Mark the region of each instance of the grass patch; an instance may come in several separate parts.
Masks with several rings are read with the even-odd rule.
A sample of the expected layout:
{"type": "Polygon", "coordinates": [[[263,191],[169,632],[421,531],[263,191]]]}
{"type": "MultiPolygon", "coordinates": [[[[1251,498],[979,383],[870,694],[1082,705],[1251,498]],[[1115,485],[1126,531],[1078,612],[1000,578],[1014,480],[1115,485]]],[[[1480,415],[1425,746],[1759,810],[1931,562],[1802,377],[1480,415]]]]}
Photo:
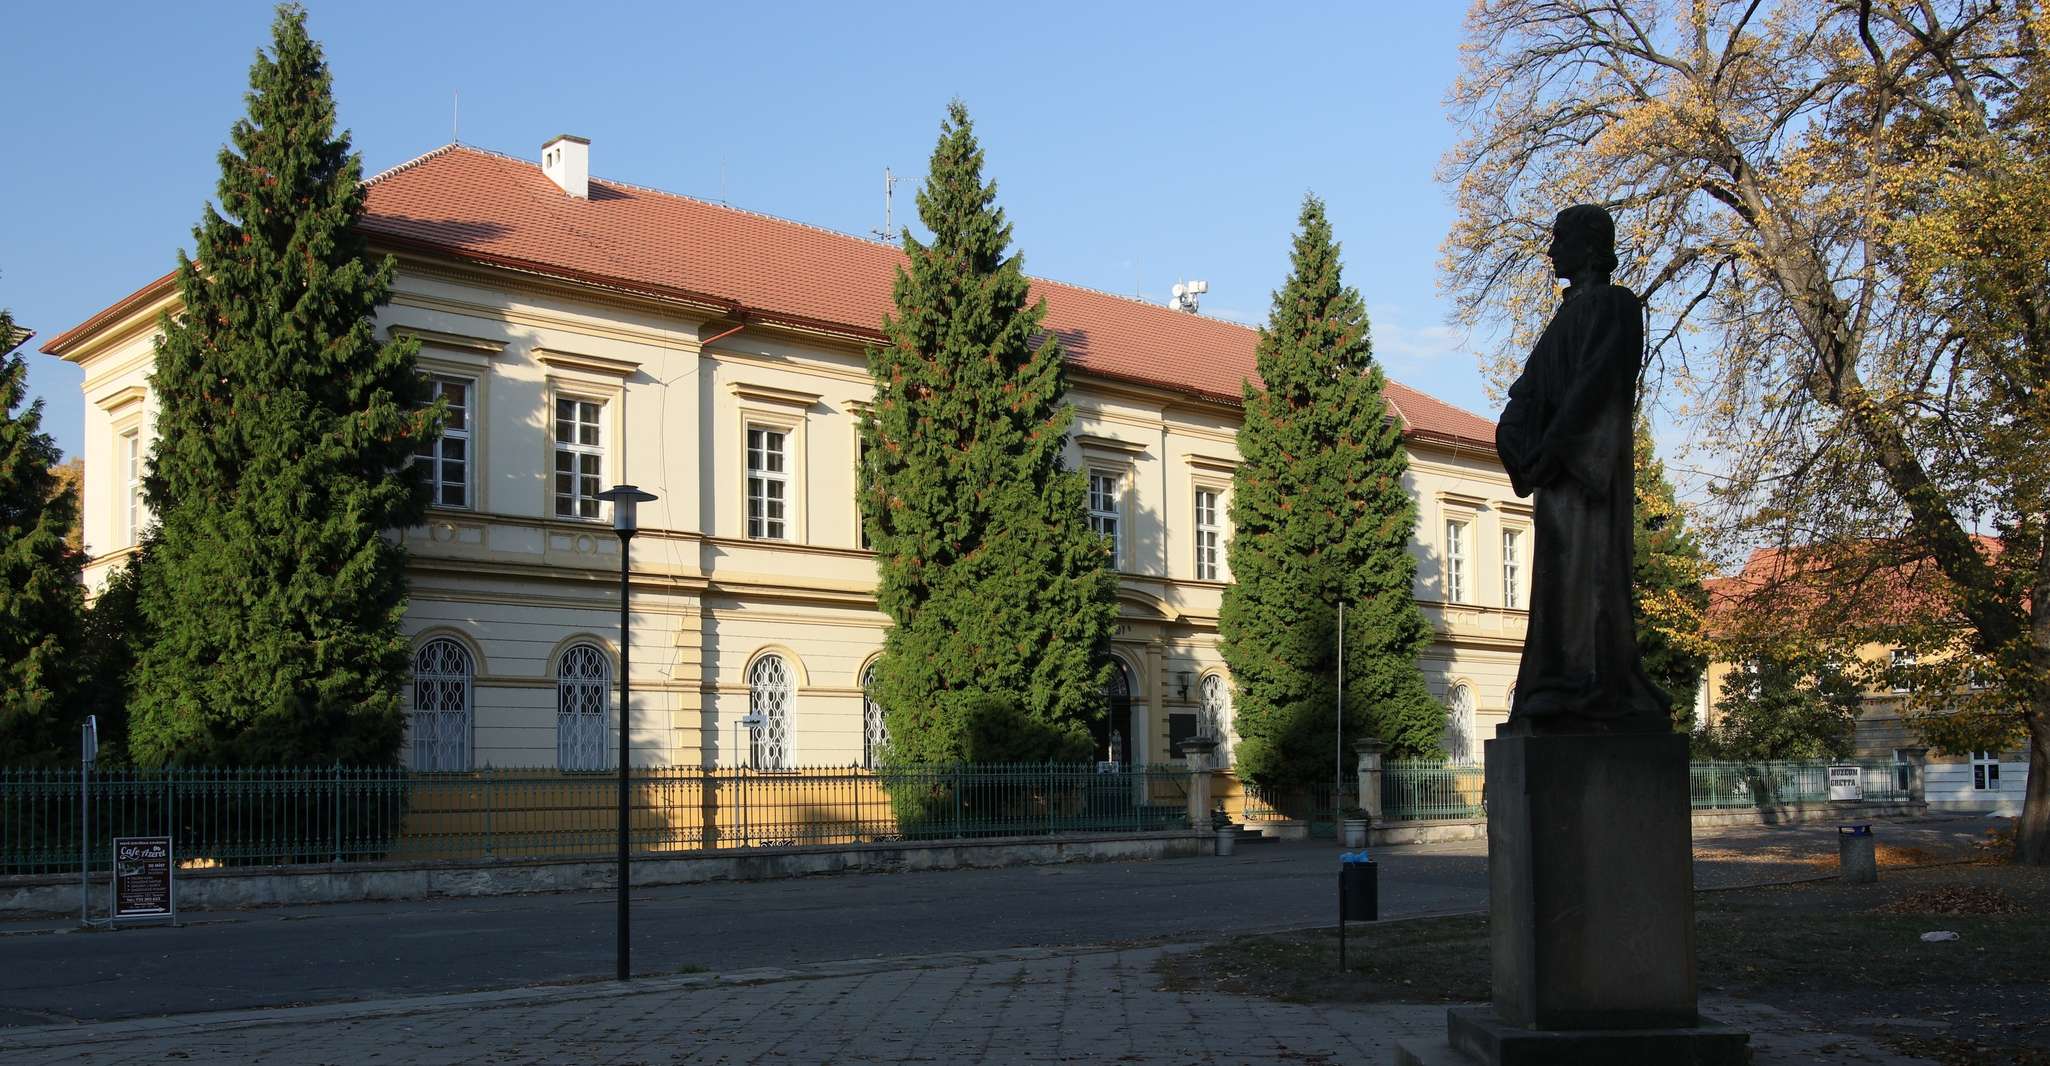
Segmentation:
{"type": "MultiPolygon", "coordinates": [[[[1697,953],[1701,990],[1763,1001],[1810,1014],[1831,1027],[1867,1030],[1905,1050],[1947,1063],[2003,1063],[2050,1066],[2050,921],[2050,870],[1994,865],[1962,865],[1889,872],[1879,884],[1859,886],[1828,882],[1699,893],[1696,902],[1697,953]],[[1921,933],[1940,930],[1959,933],[1956,941],[1924,943],[1921,933]],[[1899,1019],[1939,1023],[1943,1029],[1886,1025],[1899,1019]]],[[[1472,1002],[1490,998],[1488,919],[1465,916],[1350,926],[1346,970],[1339,971],[1336,931],[1327,929],[1234,938],[1160,961],[1168,988],[1260,995],[1293,1003],[1472,1002]]]]}

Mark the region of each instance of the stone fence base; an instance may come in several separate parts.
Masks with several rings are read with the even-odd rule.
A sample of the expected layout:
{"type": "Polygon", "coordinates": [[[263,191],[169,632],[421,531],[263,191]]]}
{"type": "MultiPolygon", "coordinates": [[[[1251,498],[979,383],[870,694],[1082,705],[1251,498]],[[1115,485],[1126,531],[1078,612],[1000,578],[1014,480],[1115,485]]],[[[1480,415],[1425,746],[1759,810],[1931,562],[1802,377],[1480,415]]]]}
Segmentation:
{"type": "MultiPolygon", "coordinates": [[[[1214,855],[1215,835],[1212,831],[1167,831],[789,847],[635,857],[631,877],[637,887],[729,880],[746,881],[831,873],[935,870],[1089,861],[1123,861],[1214,855]]],[[[198,911],[260,906],[493,895],[606,888],[616,884],[617,861],[607,859],[570,860],[486,860],[354,863],[184,870],[176,875],[178,909],[198,911]]],[[[0,875],[0,918],[77,916],[79,904],[79,878],[72,875],[0,875]]],[[[90,882],[95,916],[106,908],[108,875],[99,873],[90,882]]]]}

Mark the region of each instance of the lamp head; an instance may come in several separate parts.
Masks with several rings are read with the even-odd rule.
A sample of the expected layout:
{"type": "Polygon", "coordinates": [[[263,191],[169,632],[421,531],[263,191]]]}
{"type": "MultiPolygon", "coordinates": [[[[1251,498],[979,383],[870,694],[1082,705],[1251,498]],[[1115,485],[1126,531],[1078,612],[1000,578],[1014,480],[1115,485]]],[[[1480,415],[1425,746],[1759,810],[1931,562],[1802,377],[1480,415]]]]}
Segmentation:
{"type": "Polygon", "coordinates": [[[628,484],[619,484],[598,494],[596,498],[613,503],[613,523],[615,531],[629,536],[637,531],[637,504],[643,502],[651,502],[658,498],[655,494],[643,491],[636,486],[628,484]]]}

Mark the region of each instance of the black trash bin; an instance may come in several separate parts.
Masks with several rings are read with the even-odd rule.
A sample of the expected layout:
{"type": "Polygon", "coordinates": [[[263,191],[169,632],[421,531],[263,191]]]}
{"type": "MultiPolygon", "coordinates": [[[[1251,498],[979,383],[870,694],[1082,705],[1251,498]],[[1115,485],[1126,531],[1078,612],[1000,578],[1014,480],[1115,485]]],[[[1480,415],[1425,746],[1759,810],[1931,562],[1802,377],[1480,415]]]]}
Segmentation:
{"type": "Polygon", "coordinates": [[[1378,920],[1378,906],[1377,865],[1360,852],[1358,857],[1347,855],[1342,858],[1340,882],[1340,921],[1378,920]]]}

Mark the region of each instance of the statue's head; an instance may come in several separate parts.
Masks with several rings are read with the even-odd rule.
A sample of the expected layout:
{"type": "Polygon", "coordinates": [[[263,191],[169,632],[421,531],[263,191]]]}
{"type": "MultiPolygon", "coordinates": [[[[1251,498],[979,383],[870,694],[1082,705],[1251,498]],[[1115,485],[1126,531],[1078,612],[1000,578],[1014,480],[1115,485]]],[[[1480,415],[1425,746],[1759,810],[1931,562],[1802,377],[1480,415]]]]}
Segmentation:
{"type": "Polygon", "coordinates": [[[1618,261],[1615,254],[1615,229],[1613,217],[1600,205],[1582,204],[1570,207],[1558,213],[1553,226],[1553,238],[1548,252],[1558,276],[1571,278],[1591,273],[1607,275],[1616,268],[1618,261]]]}

